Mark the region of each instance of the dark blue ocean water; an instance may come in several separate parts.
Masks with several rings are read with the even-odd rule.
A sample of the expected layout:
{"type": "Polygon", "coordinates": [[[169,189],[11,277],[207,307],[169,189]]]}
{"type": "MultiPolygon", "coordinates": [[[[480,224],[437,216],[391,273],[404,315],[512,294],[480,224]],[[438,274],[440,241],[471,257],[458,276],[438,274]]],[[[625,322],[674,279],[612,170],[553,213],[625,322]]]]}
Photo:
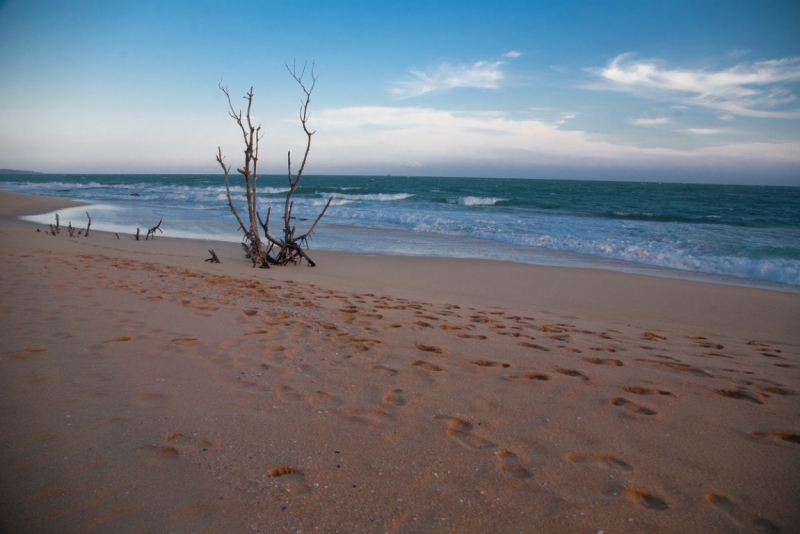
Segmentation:
{"type": "MultiPolygon", "coordinates": [[[[299,228],[314,218],[331,194],[335,200],[314,236],[311,248],[376,253],[490,258],[532,263],[596,267],[676,276],[721,275],[744,281],[763,281],[800,287],[800,188],[783,187],[546,180],[441,178],[423,177],[306,176],[294,199],[299,228]]],[[[128,233],[154,225],[163,214],[165,236],[240,240],[235,220],[227,206],[222,175],[0,175],[0,189],[64,197],[89,203],[94,228],[128,233]]],[[[280,216],[287,187],[286,176],[264,176],[259,178],[261,206],[280,216]]],[[[61,212],[62,222],[73,216],[76,224],[85,224],[84,208],[72,214],[61,212]]],[[[235,200],[244,203],[244,188],[233,185],[235,200]]],[[[52,215],[36,220],[51,222],[52,215]]]]}

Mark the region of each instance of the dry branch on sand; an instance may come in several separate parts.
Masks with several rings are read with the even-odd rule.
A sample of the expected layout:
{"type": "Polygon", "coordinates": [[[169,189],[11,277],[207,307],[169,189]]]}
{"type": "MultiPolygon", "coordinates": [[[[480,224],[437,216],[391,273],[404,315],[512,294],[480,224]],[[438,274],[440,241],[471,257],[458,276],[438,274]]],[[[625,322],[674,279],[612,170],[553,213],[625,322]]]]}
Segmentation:
{"type": "MultiPolygon", "coordinates": [[[[68,224],[67,231],[70,237],[79,237],[83,235],[88,238],[92,221],[88,210],[86,213],[88,220],[85,230],[81,228],[73,227],[70,220],[68,224]]],[[[49,233],[54,236],[61,233],[60,224],[60,218],[59,214],[55,214],[56,221],[55,225],[51,224],[49,226],[49,233]]]]}
{"type": "Polygon", "coordinates": [[[231,166],[225,164],[223,155],[219,146],[216,160],[223,169],[229,207],[235,216],[244,235],[242,245],[248,258],[252,260],[254,267],[269,268],[270,264],[281,265],[296,264],[304,259],[310,267],[316,265],[303,249],[317,224],[329,207],[333,197],[330,197],[324,208],[309,229],[301,235],[296,235],[296,227],[292,225],[293,196],[299,184],[305,168],[310,150],[312,137],[315,132],[308,129],[310,99],[317,80],[312,65],[310,86],[304,82],[305,67],[298,73],[295,66],[286,68],[301,88],[305,96],[301,101],[300,121],[307,140],[304,154],[299,170],[293,176],[291,162],[291,152],[288,153],[288,176],[289,190],[286,195],[283,220],[284,226],[282,238],[276,238],[269,232],[270,207],[267,212],[266,220],[262,220],[257,205],[257,192],[259,144],[262,137],[261,126],[253,126],[251,111],[254,94],[252,86],[244,98],[247,102],[247,111],[245,115],[235,110],[228,90],[220,84],[219,88],[226,96],[229,107],[229,114],[237,123],[243,136],[245,160],[243,166],[236,170],[244,177],[247,203],[248,225],[242,220],[231,197],[229,175],[231,166]],[[261,230],[269,246],[262,241],[260,236],[261,230]]]}

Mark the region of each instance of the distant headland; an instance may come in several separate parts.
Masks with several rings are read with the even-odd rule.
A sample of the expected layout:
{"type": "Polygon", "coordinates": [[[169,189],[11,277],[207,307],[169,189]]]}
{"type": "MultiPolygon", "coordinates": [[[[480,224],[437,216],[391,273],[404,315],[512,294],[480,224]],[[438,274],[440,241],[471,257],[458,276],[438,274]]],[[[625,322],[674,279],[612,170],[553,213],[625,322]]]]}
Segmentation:
{"type": "Polygon", "coordinates": [[[34,171],[25,170],[7,169],[0,169],[0,174],[41,174],[40,172],[34,171]]]}

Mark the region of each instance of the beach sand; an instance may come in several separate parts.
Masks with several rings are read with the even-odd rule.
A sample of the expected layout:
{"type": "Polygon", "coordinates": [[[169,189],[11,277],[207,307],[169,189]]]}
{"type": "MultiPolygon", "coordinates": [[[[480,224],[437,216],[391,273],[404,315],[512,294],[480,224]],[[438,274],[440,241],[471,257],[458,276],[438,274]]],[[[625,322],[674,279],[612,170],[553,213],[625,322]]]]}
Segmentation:
{"type": "Polygon", "coordinates": [[[339,532],[343,533],[512,532],[800,532],[800,294],[581,269],[557,268],[476,260],[373,256],[311,251],[318,265],[254,270],[237,244],[170,239],[135,241],[132,236],[91,231],[89,237],[51,236],[45,227],[16,220],[19,215],[45,212],[68,205],[69,201],[0,192],[0,242],[4,251],[0,282],[0,532],[339,532]],[[223,263],[204,263],[213,247],[223,263]]]}

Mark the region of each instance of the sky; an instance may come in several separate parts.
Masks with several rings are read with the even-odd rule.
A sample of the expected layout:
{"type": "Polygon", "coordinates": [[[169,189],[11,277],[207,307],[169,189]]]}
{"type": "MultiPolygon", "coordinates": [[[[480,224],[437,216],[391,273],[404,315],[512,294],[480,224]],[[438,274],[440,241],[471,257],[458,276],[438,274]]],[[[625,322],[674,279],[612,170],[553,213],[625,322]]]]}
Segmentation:
{"type": "Polygon", "coordinates": [[[0,0],[0,167],[55,173],[219,173],[215,157],[218,146],[234,168],[241,163],[243,144],[218,84],[228,88],[238,109],[251,85],[254,91],[253,116],[264,132],[259,165],[262,173],[285,173],[289,150],[298,164],[306,141],[298,118],[302,92],[286,67],[305,68],[305,83],[316,77],[310,108],[310,129],[315,130],[307,174],[516,177],[800,185],[800,3],[795,0],[512,1],[266,0],[239,1],[173,0],[0,0]]]}

